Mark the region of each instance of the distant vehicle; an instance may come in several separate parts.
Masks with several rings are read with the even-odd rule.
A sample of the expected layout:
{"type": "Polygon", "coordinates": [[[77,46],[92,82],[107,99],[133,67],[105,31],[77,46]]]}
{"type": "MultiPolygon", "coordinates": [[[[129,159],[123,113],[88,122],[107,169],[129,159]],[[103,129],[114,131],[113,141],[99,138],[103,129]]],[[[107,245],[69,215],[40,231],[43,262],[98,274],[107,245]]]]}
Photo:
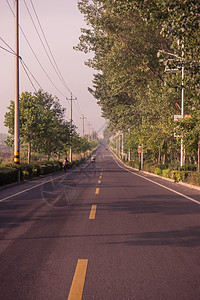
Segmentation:
{"type": "Polygon", "coordinates": [[[92,155],[90,160],[93,164],[95,161],[95,157],[96,156],[92,155]]]}

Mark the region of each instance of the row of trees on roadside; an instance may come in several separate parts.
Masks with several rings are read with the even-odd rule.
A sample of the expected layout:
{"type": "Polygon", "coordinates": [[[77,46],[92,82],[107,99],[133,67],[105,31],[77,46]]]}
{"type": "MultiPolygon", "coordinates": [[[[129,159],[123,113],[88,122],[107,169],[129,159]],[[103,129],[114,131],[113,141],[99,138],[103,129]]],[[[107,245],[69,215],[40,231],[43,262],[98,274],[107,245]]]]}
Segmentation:
{"type": "Polygon", "coordinates": [[[165,0],[79,0],[78,5],[79,9],[84,16],[88,28],[82,30],[79,43],[74,49],[87,53],[91,51],[95,54],[93,59],[89,59],[85,64],[96,70],[93,81],[93,86],[88,89],[97,100],[102,109],[104,117],[109,120],[109,127],[110,135],[114,135],[119,131],[125,134],[126,147],[136,154],[138,145],[142,145],[150,160],[169,164],[175,161],[180,161],[180,140],[182,135],[186,161],[197,163],[200,150],[200,75],[199,71],[200,63],[200,45],[199,41],[200,31],[200,5],[198,0],[165,0]],[[179,137],[175,137],[174,115],[181,115],[181,93],[184,88],[184,112],[187,116],[180,121],[178,127],[179,137]],[[182,70],[184,66],[184,82],[182,83],[182,70]]]}
{"type": "MultiPolygon", "coordinates": [[[[72,147],[73,153],[85,152],[95,146],[93,141],[89,142],[86,138],[80,137],[76,131],[75,125],[70,132],[70,124],[64,118],[65,109],[61,105],[58,98],[54,97],[50,94],[40,90],[32,94],[31,92],[23,92],[20,97],[19,106],[20,123],[19,127],[20,133],[20,146],[28,150],[28,163],[31,163],[31,154],[34,150],[35,153],[46,155],[48,159],[49,157],[57,155],[58,159],[62,155],[68,155],[70,144],[70,136],[71,134],[72,147]]],[[[9,135],[6,142],[9,146],[13,146],[14,132],[14,101],[11,101],[5,116],[4,124],[8,129],[9,135]]]]}

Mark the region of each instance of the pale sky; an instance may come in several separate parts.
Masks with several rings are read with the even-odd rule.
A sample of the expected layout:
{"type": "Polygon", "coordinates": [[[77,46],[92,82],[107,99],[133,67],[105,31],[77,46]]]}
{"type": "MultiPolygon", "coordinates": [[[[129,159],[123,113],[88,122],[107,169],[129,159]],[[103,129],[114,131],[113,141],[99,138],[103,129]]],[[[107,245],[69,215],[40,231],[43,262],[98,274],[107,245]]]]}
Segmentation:
{"type": "MultiPolygon", "coordinates": [[[[79,41],[80,32],[80,28],[86,28],[86,25],[81,14],[78,9],[76,0],[32,0],[39,19],[56,62],[65,81],[72,92],[78,98],[76,105],[73,100],[73,117],[74,123],[78,128],[78,132],[82,134],[82,122],[81,118],[83,113],[87,119],[85,122],[85,133],[88,133],[88,121],[97,132],[106,122],[101,116],[101,110],[92,95],[88,92],[87,88],[92,86],[92,82],[94,70],[87,67],[84,63],[88,56],[83,53],[73,50],[73,46],[76,46],[79,41]]],[[[40,62],[54,84],[56,88],[52,84],[43,71],[33,54],[20,30],[20,55],[45,92],[47,92],[58,97],[62,106],[66,108],[66,117],[69,121],[69,103],[65,100],[65,96],[70,99],[70,94],[61,82],[54,70],[39,39],[24,2],[25,1],[30,11],[42,39],[44,40],[38,24],[31,4],[31,0],[18,0],[19,2],[20,25],[31,46],[40,62]]],[[[7,129],[4,125],[4,115],[10,103],[10,100],[14,100],[14,56],[0,48],[0,80],[1,84],[0,93],[1,108],[0,111],[0,132],[7,133],[7,129]]],[[[3,39],[14,51],[15,47],[15,29],[14,18],[8,4],[9,3],[14,12],[14,0],[0,0],[0,46],[10,50],[1,39],[3,39]]],[[[20,63],[20,94],[24,91],[35,92],[20,63]]],[[[34,86],[39,89],[37,83],[33,80],[34,86]]]]}

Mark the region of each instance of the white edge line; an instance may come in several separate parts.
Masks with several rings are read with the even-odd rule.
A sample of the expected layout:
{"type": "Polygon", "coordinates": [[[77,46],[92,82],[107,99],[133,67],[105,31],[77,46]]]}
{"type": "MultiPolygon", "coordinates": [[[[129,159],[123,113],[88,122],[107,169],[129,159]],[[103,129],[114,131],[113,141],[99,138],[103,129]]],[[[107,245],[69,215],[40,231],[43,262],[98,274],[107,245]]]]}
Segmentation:
{"type": "Polygon", "coordinates": [[[152,180],[141,175],[129,170],[130,169],[125,168],[121,166],[120,166],[115,157],[114,155],[113,157],[117,165],[121,168],[132,174],[140,177],[155,184],[164,188],[187,199],[193,202],[198,204],[199,206],[200,204],[200,202],[194,199],[179,192],[165,186],[152,180]]]}
{"type": "MultiPolygon", "coordinates": [[[[38,187],[39,186],[43,185],[45,183],[52,182],[52,178],[50,180],[46,181],[43,182],[39,184],[24,190],[14,194],[6,197],[2,199],[0,199],[0,202],[2,202],[9,199],[22,194],[33,189],[38,187]]],[[[65,174],[62,175],[55,178],[53,178],[53,180],[55,180],[61,177],[66,176],[66,177],[70,174],[74,172],[78,171],[78,168],[69,173],[65,174]]],[[[88,164],[83,168],[85,168],[90,164],[88,164]]],[[[50,176],[52,175],[51,173],[50,176]]]]}

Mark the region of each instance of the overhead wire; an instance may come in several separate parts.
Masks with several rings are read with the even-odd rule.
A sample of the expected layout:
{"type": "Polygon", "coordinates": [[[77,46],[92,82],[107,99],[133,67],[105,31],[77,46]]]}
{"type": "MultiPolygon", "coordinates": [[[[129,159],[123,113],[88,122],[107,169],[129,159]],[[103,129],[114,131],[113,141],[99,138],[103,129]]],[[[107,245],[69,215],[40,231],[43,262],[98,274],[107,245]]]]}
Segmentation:
{"type": "Polygon", "coordinates": [[[23,64],[25,68],[26,68],[33,78],[38,85],[41,90],[42,90],[42,88],[40,84],[30,70],[22,58],[21,61],[23,64]]]}
{"type": "Polygon", "coordinates": [[[70,93],[72,93],[69,87],[63,77],[57,64],[53,54],[50,47],[45,34],[38,16],[34,6],[32,0],[30,0],[31,4],[37,20],[39,25],[45,41],[49,51],[54,62],[56,68],[59,74],[61,79],[63,79],[60,81],[62,81],[64,85],[70,93]]]}
{"type": "Polygon", "coordinates": [[[25,65],[24,65],[22,60],[20,60],[22,66],[29,80],[35,91],[36,93],[37,91],[28,73],[25,67],[25,65]]]}
{"type": "MultiPolygon", "coordinates": [[[[61,81],[69,93],[70,91],[71,95],[72,93],[70,89],[66,83],[59,69],[55,59],[49,45],[40,21],[35,8],[33,4],[32,0],[30,0],[31,5],[35,15],[41,31],[46,44],[49,51],[49,54],[41,38],[39,31],[38,31],[30,11],[25,1],[25,0],[24,1],[24,3],[36,31],[44,49],[46,54],[47,55],[52,66],[58,77],[61,81]]],[[[44,68],[37,56],[30,43],[23,30],[21,26],[19,24],[19,27],[24,37],[34,56],[38,63],[49,80],[54,87],[62,96],[66,98],[66,94],[65,96],[57,87],[52,80],[44,68]]],[[[41,86],[28,68],[24,61],[23,60],[22,67],[23,67],[25,72],[35,90],[35,87],[28,73],[29,72],[33,78],[40,88],[41,88],[41,86]],[[24,69],[27,68],[28,72],[24,69]]],[[[78,114],[82,114],[80,107],[78,103],[76,103],[75,105],[76,111],[77,109],[78,114]]],[[[8,1],[9,0],[6,0],[7,3],[14,17],[15,17],[15,14],[11,6],[8,1]]],[[[74,112],[73,111],[74,116],[79,119],[79,116],[74,112]]],[[[12,53],[15,54],[15,53],[16,52],[12,53]]]]}
{"type": "Polygon", "coordinates": [[[9,49],[15,54],[15,52],[8,44],[1,36],[0,38],[9,49]]]}
{"type": "MultiPolygon", "coordinates": [[[[38,85],[40,88],[41,89],[42,89],[41,85],[39,83],[36,79],[35,77],[30,70],[20,55],[19,57],[20,61],[23,68],[28,78],[35,90],[36,92],[36,89],[28,73],[28,72],[30,73],[32,77],[38,85]]],[[[15,56],[16,56],[16,53],[15,52],[9,45],[1,36],[0,39],[1,40],[2,40],[10,50],[7,49],[1,46],[0,47],[1,48],[6,51],[15,56]]]]}
{"type": "MultiPolygon", "coordinates": [[[[19,27],[24,37],[32,52],[38,63],[49,80],[56,90],[64,97],[65,97],[67,96],[63,94],[56,86],[47,73],[39,60],[32,47],[25,34],[21,26],[19,24],[19,27]]],[[[9,0],[6,0],[7,3],[14,17],[15,17],[14,11],[13,10],[8,1],[9,0]]]]}
{"type": "MultiPolygon", "coordinates": [[[[30,0],[32,7],[39,25],[41,31],[44,39],[45,41],[50,54],[55,65],[55,67],[52,65],[57,74],[59,78],[62,82],[66,88],[70,93],[70,94],[74,94],[72,92],[66,83],[66,82],[63,77],[60,71],[53,54],[50,47],[47,39],[43,29],[37,13],[32,0],[30,0]],[[56,66],[56,71],[55,69],[56,66]]],[[[75,102],[75,106],[77,110],[77,112],[81,114],[82,116],[82,113],[79,106],[78,102],[75,102]]],[[[46,50],[46,48],[43,43],[41,39],[40,37],[40,39],[41,41],[44,48],[45,48],[45,52],[46,52],[52,64],[52,62],[46,50]]],[[[31,16],[32,22],[34,22],[31,16]]],[[[38,31],[36,30],[38,34],[39,35],[38,31]]],[[[26,7],[27,7],[26,3],[25,3],[26,7]]],[[[24,2],[26,1],[24,0],[24,2]]],[[[30,15],[30,12],[29,13],[30,15]]],[[[34,26],[35,28],[35,25],[34,26]]]]}
{"type": "MultiPolygon", "coordinates": [[[[32,22],[38,36],[41,43],[48,58],[52,66],[58,77],[61,81],[63,84],[63,80],[53,63],[51,58],[41,37],[39,32],[37,28],[33,18],[27,4],[25,0],[24,1],[24,3],[28,12],[30,18],[32,22]]],[[[71,93],[70,89],[69,89],[67,85],[67,90],[71,93]]],[[[35,8],[34,10],[35,14],[36,14],[35,8]]],[[[39,22],[40,28],[42,27],[41,26],[39,22]]],[[[45,39],[45,40],[47,44],[46,37],[45,39]]],[[[39,20],[38,17],[37,20],[39,20]]],[[[43,31],[41,28],[42,31],[43,33],[43,31]]],[[[49,50],[49,47],[48,48],[49,50]]],[[[66,86],[65,87],[66,89],[66,86]]]]}
{"type": "Polygon", "coordinates": [[[15,55],[16,54],[7,49],[1,46],[0,47],[0,48],[10,53],[11,54],[15,55]]]}

